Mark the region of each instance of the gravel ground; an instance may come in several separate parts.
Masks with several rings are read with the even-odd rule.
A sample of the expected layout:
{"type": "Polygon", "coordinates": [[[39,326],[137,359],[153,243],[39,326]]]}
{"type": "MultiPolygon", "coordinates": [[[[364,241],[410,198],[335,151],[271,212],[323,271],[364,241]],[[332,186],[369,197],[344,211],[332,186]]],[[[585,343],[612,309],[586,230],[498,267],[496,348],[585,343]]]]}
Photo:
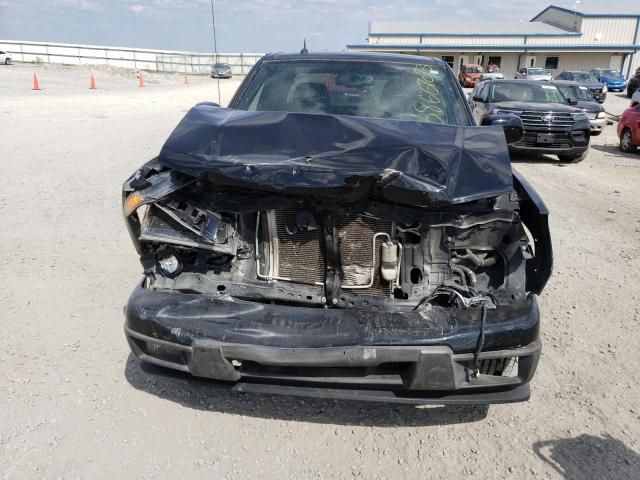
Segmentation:
{"type": "MultiPolygon", "coordinates": [[[[640,210],[640,156],[619,153],[614,125],[594,140],[590,157],[580,164],[564,165],[550,158],[519,158],[517,164],[549,204],[556,259],[555,273],[541,299],[543,354],[529,403],[481,408],[414,408],[364,403],[231,394],[210,383],[143,367],[130,355],[122,330],[122,308],[141,270],[121,217],[120,183],[138,166],[155,155],[184,112],[196,102],[217,99],[216,81],[197,76],[185,87],[182,76],[147,75],[147,88],[139,88],[133,73],[107,69],[95,71],[98,89],[89,91],[89,69],[17,65],[0,68],[0,165],[3,183],[0,189],[0,300],[3,331],[0,346],[0,478],[227,478],[504,478],[639,479],[640,464],[640,387],[634,376],[640,369],[638,346],[640,342],[640,210]],[[31,75],[36,70],[43,91],[31,92],[31,75]]],[[[621,94],[610,94],[606,106],[610,113],[620,113],[629,103],[621,94]]],[[[239,80],[221,81],[222,101],[228,101],[239,80]]]]}

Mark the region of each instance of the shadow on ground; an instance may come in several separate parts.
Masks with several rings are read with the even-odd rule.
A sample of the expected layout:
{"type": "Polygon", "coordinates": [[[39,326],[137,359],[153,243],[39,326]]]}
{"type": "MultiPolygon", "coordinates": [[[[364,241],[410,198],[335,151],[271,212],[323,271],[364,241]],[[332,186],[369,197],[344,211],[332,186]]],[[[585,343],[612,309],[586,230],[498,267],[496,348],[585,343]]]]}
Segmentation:
{"type": "Polygon", "coordinates": [[[476,422],[486,418],[489,406],[456,406],[423,408],[410,406],[378,403],[321,399],[315,399],[240,393],[233,392],[220,383],[140,362],[130,353],[124,373],[127,380],[134,388],[192,409],[260,418],[330,424],[349,426],[365,426],[388,427],[444,425],[476,422]]]}
{"type": "Polygon", "coordinates": [[[540,458],[560,474],[566,480],[602,480],[606,479],[625,480],[637,480],[640,476],[640,456],[620,441],[609,436],[602,437],[587,435],[581,435],[581,437],[537,442],[533,445],[533,449],[540,458]]]}
{"type": "Polygon", "coordinates": [[[598,144],[592,144],[591,147],[593,149],[604,153],[608,156],[620,158],[625,158],[637,160],[640,160],[640,155],[637,153],[624,153],[619,149],[618,145],[610,144],[604,144],[606,145],[598,144]]]}
{"type": "Polygon", "coordinates": [[[520,153],[512,152],[510,154],[512,163],[517,164],[550,164],[555,166],[562,167],[569,165],[569,163],[561,162],[556,156],[550,155],[545,155],[526,153],[520,153]]]}

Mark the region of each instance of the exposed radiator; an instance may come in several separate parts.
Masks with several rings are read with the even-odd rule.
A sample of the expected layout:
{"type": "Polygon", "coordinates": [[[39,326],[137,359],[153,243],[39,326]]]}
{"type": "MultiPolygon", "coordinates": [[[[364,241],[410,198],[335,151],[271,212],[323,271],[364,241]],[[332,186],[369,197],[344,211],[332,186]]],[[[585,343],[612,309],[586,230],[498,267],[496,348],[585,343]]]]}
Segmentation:
{"type": "Polygon", "coordinates": [[[349,293],[368,295],[390,295],[390,285],[381,278],[380,267],[380,258],[381,246],[385,239],[377,237],[375,249],[372,253],[372,241],[375,234],[381,232],[391,234],[392,223],[364,216],[350,216],[342,219],[338,225],[339,234],[340,256],[343,278],[342,285],[346,287],[367,285],[371,278],[371,267],[374,267],[373,285],[369,288],[363,289],[349,289],[349,293]]]}
{"type": "MultiPolygon", "coordinates": [[[[271,276],[305,284],[323,284],[325,280],[326,260],[324,239],[320,224],[315,228],[305,230],[296,228],[298,209],[268,211],[269,229],[272,233],[273,253],[271,276]]],[[[385,238],[377,237],[375,249],[371,250],[375,233],[391,233],[392,223],[364,216],[348,216],[341,219],[337,225],[342,276],[342,284],[349,293],[367,295],[382,295],[386,296],[390,294],[390,285],[381,278],[380,267],[381,246],[385,238]],[[370,282],[372,266],[374,273],[372,286],[367,288],[347,288],[367,286],[370,282]]]]}
{"type": "Polygon", "coordinates": [[[296,220],[297,210],[276,210],[275,215],[276,231],[277,273],[278,277],[289,278],[293,281],[307,284],[324,283],[325,269],[325,251],[324,240],[319,229],[300,231],[295,231],[296,220]]]}

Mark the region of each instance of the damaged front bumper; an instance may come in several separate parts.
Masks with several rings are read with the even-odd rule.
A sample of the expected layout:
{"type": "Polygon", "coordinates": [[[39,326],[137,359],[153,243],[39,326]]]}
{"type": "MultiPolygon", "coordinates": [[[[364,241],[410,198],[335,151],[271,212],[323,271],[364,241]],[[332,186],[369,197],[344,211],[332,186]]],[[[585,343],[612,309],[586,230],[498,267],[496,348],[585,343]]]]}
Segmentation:
{"type": "Polygon", "coordinates": [[[484,350],[480,355],[480,375],[474,375],[474,350],[478,342],[480,309],[455,309],[431,306],[403,312],[377,311],[360,311],[351,309],[298,307],[236,300],[229,295],[210,295],[152,291],[143,287],[142,282],[133,292],[126,308],[125,332],[132,350],[138,358],[153,364],[224,382],[236,391],[244,391],[418,404],[480,404],[524,401],[529,398],[529,382],[533,376],[540,356],[539,313],[535,295],[518,304],[498,307],[488,313],[485,331],[484,350]]]}

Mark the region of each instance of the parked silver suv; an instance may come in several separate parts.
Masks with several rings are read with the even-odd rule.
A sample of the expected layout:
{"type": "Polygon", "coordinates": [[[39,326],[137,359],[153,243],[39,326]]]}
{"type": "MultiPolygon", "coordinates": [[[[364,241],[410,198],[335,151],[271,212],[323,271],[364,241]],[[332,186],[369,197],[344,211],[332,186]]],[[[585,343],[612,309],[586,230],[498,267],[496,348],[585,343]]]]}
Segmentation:
{"type": "Polygon", "coordinates": [[[539,81],[548,81],[552,80],[551,74],[546,70],[542,68],[538,68],[528,67],[528,68],[520,68],[516,74],[515,79],[521,79],[539,81]]]}

